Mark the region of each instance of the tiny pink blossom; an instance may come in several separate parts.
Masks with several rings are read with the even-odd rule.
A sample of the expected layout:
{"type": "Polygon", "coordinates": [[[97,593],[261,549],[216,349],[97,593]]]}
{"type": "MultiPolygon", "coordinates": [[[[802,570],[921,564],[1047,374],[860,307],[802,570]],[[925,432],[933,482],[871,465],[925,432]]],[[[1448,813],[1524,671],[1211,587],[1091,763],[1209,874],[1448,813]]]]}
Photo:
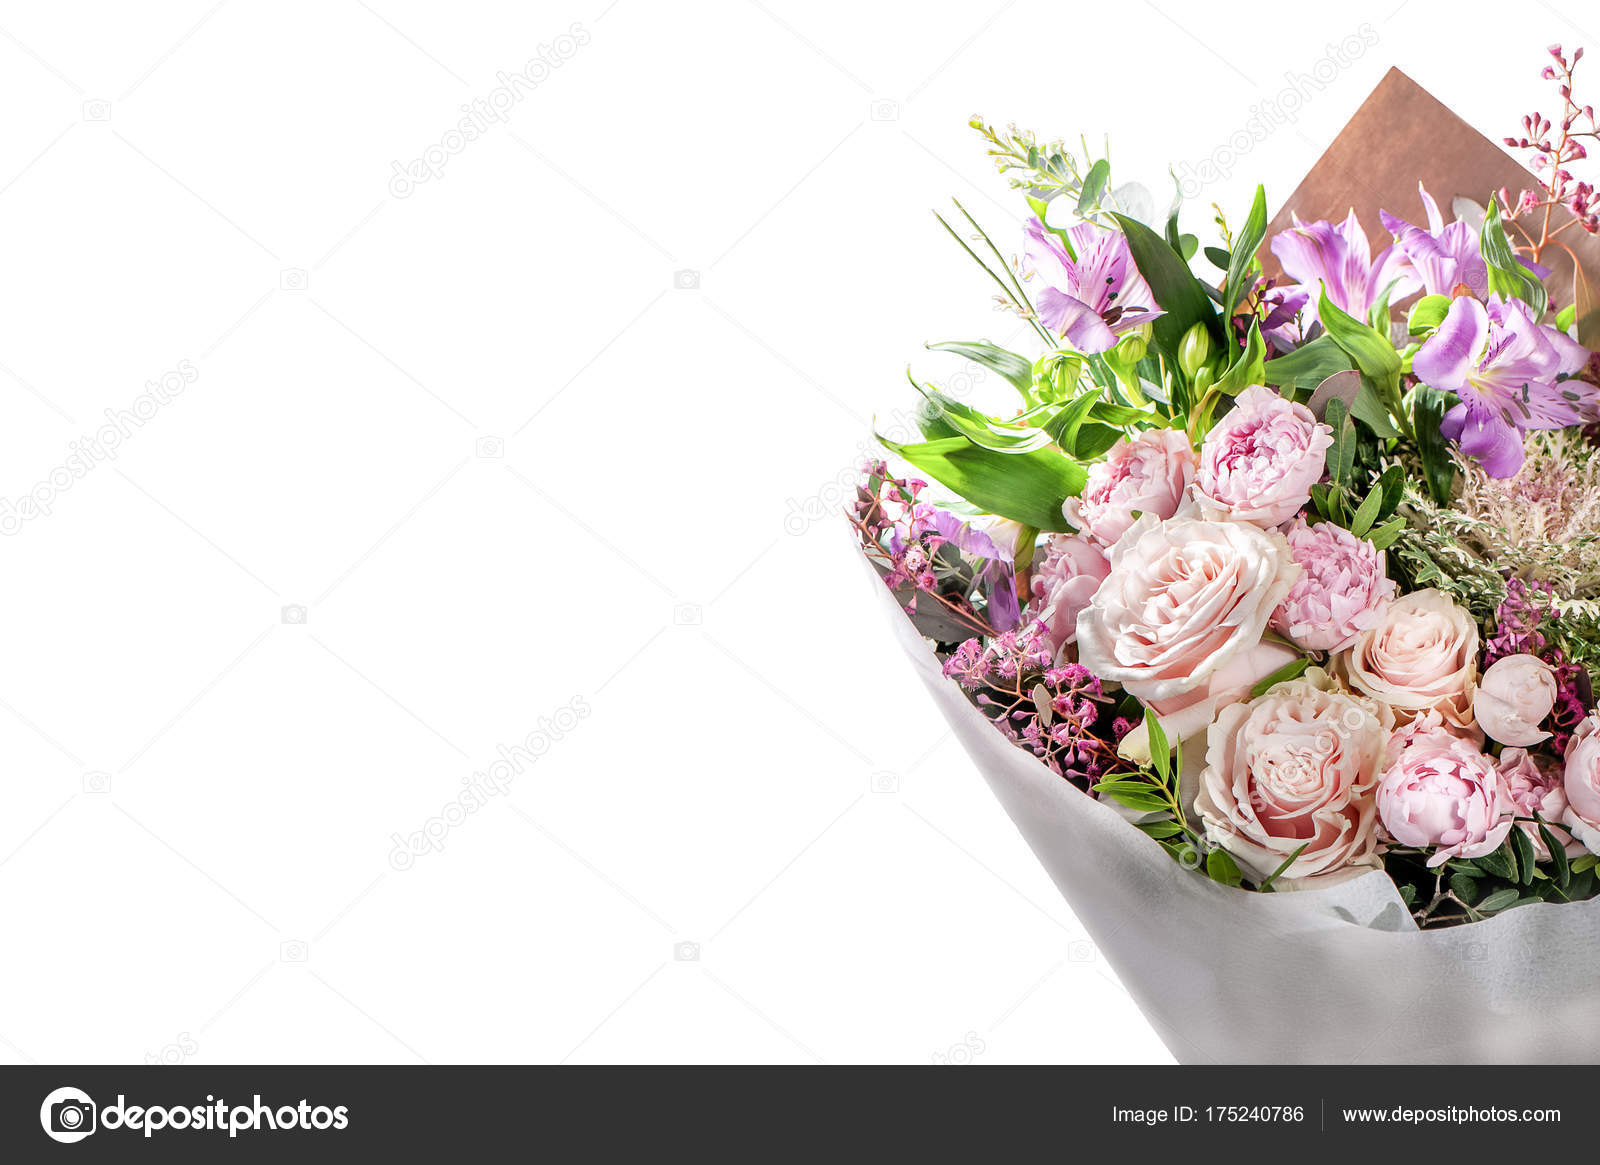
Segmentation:
{"type": "Polygon", "coordinates": [[[1152,514],[1163,520],[1174,516],[1195,477],[1195,455],[1183,430],[1149,429],[1115,443],[1104,460],[1089,471],[1087,483],[1081,497],[1068,499],[1063,508],[1065,516],[1082,534],[1106,547],[1113,545],[1141,514],[1152,514]]]}
{"type": "Polygon", "coordinates": [[[1382,621],[1384,609],[1396,594],[1396,585],[1385,574],[1385,554],[1333,522],[1310,526],[1299,517],[1286,533],[1293,560],[1302,567],[1302,573],[1274,615],[1273,626],[1304,650],[1341,651],[1351,646],[1359,633],[1377,626],[1382,621]]]}
{"type": "Polygon", "coordinates": [[[1257,385],[1240,392],[1234,409],[1214,425],[1203,441],[1196,491],[1203,508],[1220,510],[1223,515],[1268,528],[1279,526],[1294,516],[1309,501],[1311,489],[1323,476],[1326,450],[1333,444],[1332,429],[1317,420],[1308,408],[1284,398],[1272,388],[1257,385]]]}

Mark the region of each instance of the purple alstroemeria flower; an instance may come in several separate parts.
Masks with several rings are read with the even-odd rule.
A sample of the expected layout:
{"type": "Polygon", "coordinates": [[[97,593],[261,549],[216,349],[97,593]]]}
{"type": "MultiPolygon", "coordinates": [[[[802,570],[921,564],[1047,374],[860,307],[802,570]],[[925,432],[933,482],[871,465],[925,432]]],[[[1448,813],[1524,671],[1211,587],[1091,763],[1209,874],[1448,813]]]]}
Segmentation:
{"type": "Polygon", "coordinates": [[[991,535],[962,520],[958,515],[944,509],[934,509],[933,524],[939,536],[969,557],[984,562],[979,574],[988,598],[988,618],[996,631],[1003,632],[1015,629],[1021,622],[1021,611],[1016,591],[1012,558],[998,547],[991,535]]]}
{"type": "Polygon", "coordinates": [[[1292,351],[1303,342],[1302,319],[1310,299],[1309,293],[1291,287],[1267,289],[1261,299],[1266,310],[1260,324],[1261,334],[1280,352],[1292,351]]]}
{"type": "Polygon", "coordinates": [[[1066,231],[1072,253],[1036,218],[1027,223],[1023,271],[1042,285],[1033,297],[1040,321],[1080,352],[1093,355],[1114,348],[1120,335],[1164,314],[1136,265],[1124,235],[1084,222],[1066,231]]]}
{"type": "Polygon", "coordinates": [[[1337,226],[1324,220],[1307,223],[1294,216],[1294,225],[1272,238],[1271,249],[1287,275],[1308,297],[1304,319],[1307,326],[1316,318],[1320,292],[1325,285],[1329,301],[1356,319],[1366,320],[1373,306],[1387,294],[1395,302],[1421,289],[1405,253],[1394,246],[1386,248],[1374,259],[1366,236],[1352,210],[1345,222],[1337,226]]]}
{"type": "Polygon", "coordinates": [[[1551,430],[1594,421],[1600,413],[1600,389],[1580,380],[1557,380],[1580,371],[1588,361],[1589,351],[1555,328],[1537,324],[1519,301],[1496,298],[1487,305],[1465,295],[1454,300],[1439,327],[1413,357],[1413,371],[1426,386],[1455,393],[1459,402],[1446,413],[1440,430],[1498,479],[1515,475],[1524,461],[1523,431],[1551,430]]]}
{"type": "Polygon", "coordinates": [[[1449,295],[1458,284],[1464,284],[1480,299],[1488,296],[1488,271],[1481,254],[1479,235],[1466,223],[1458,220],[1446,225],[1435,201],[1419,182],[1418,189],[1428,223],[1426,231],[1381,209],[1379,213],[1384,226],[1396,239],[1395,245],[1406,256],[1419,278],[1426,293],[1449,295]]]}

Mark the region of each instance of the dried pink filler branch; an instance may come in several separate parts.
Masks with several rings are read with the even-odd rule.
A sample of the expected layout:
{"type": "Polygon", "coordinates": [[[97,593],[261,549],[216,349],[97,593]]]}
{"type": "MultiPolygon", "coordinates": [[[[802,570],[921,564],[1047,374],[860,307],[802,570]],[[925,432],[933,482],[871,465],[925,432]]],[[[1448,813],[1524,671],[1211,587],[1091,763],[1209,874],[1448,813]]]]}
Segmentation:
{"type": "Polygon", "coordinates": [[[1564,106],[1555,140],[1551,140],[1552,121],[1538,111],[1523,118],[1523,136],[1502,139],[1509,147],[1533,150],[1532,165],[1535,172],[1544,175],[1542,190],[1525,190],[1514,204],[1502,192],[1502,201],[1512,208],[1512,219],[1544,212],[1537,241],[1519,225],[1518,229],[1528,243],[1532,259],[1538,263],[1545,249],[1575,224],[1592,234],[1600,232],[1600,198],[1593,184],[1575,179],[1566,166],[1588,157],[1588,150],[1579,138],[1600,139],[1593,105],[1579,106],[1573,98],[1573,74],[1585,51],[1581,47],[1575,49],[1569,62],[1558,43],[1548,49],[1556,64],[1544,67],[1541,78],[1556,81],[1564,106]],[[1576,217],[1552,231],[1550,214],[1556,206],[1564,206],[1576,217]]]}

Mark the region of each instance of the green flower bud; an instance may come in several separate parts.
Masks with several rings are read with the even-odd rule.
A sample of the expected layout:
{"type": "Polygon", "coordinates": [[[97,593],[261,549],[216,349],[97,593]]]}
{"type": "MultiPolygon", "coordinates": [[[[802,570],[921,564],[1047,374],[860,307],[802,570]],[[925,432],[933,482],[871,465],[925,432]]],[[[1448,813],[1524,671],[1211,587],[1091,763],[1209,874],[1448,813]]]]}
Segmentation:
{"type": "Polygon", "coordinates": [[[1117,347],[1116,356],[1129,367],[1138,363],[1147,353],[1150,340],[1153,334],[1152,324],[1146,323],[1124,334],[1117,347]]]}
{"type": "Polygon", "coordinates": [[[1192,381],[1209,359],[1212,351],[1212,341],[1209,329],[1204,323],[1195,323],[1184,335],[1180,343],[1178,360],[1181,368],[1192,381]]]}

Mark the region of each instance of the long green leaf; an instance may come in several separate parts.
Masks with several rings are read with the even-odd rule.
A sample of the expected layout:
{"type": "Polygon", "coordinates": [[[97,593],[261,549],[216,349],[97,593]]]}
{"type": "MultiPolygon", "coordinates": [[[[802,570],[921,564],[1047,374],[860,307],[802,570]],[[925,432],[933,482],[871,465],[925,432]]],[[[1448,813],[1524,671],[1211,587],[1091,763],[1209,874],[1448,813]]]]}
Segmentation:
{"type": "Polygon", "coordinates": [[[1355,365],[1345,352],[1325,334],[1285,355],[1279,356],[1265,363],[1263,372],[1265,383],[1280,387],[1286,396],[1303,387],[1314,388],[1330,377],[1340,372],[1353,369],[1355,365]]]}
{"type": "Polygon", "coordinates": [[[1203,285],[1193,274],[1180,254],[1159,235],[1143,224],[1119,214],[1113,214],[1127,240],[1137,268],[1147,283],[1164,314],[1153,322],[1153,343],[1170,364],[1176,365],[1178,347],[1185,332],[1196,323],[1205,323],[1219,341],[1222,336],[1215,309],[1203,285]]]}
{"type": "Polygon", "coordinates": [[[1413,409],[1413,423],[1423,467],[1425,480],[1433,500],[1440,505],[1448,504],[1451,498],[1456,469],[1448,444],[1440,429],[1448,398],[1445,393],[1426,387],[1419,387],[1415,393],[1413,409]]]}
{"type": "Polygon", "coordinates": [[[1488,269],[1488,290],[1507,296],[1522,299],[1528,306],[1536,323],[1544,317],[1548,303],[1548,296],[1542,281],[1517,259],[1505,230],[1497,198],[1491,198],[1480,234],[1481,253],[1488,269]]]}
{"type": "Polygon", "coordinates": [[[898,444],[879,436],[878,440],[894,453],[987,513],[1009,518],[1047,532],[1067,532],[1071,529],[1061,509],[1066,499],[1080,494],[1087,479],[1086,469],[1053,447],[1022,454],[999,453],[979,447],[963,437],[909,444],[898,444]]]}
{"type": "Polygon", "coordinates": [[[1245,290],[1245,283],[1258,249],[1264,238],[1267,224],[1266,201],[1264,187],[1258,185],[1252,208],[1235,241],[1228,265],[1222,313],[1225,321],[1231,318],[1245,290]]]}
{"type": "Polygon", "coordinates": [[[955,341],[927,344],[929,350],[953,353],[998,373],[1010,382],[1020,391],[1026,393],[1032,383],[1032,362],[1021,356],[984,341],[955,341]]]}

